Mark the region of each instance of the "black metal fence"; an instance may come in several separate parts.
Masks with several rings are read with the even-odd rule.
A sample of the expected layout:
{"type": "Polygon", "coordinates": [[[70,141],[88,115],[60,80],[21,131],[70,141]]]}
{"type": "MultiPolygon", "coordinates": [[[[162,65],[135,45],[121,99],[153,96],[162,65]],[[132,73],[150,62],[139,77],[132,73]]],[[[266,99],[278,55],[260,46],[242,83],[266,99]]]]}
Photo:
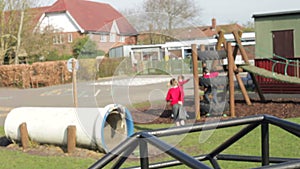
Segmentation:
{"type": "Polygon", "coordinates": [[[161,129],[136,133],[124,141],[98,161],[91,166],[90,169],[99,169],[104,167],[118,157],[120,157],[115,162],[112,168],[120,168],[127,159],[130,154],[139,146],[140,156],[139,154],[140,166],[130,167],[131,168],[140,168],[144,169],[153,168],[165,168],[173,166],[184,165],[191,168],[201,168],[205,169],[211,168],[201,161],[209,161],[213,168],[221,168],[217,160],[219,160],[253,162],[260,162],[262,167],[258,168],[300,168],[300,158],[292,158],[270,157],[269,150],[269,125],[277,126],[290,133],[300,138],[300,125],[296,123],[291,122],[269,115],[258,115],[256,116],[250,116],[241,118],[237,118],[208,123],[199,123],[192,125],[188,125],[181,127],[176,127],[165,129],[161,129]],[[159,139],[159,137],[175,135],[202,131],[216,129],[238,126],[247,125],[208,154],[196,156],[191,156],[170,145],[159,139]],[[259,126],[261,126],[261,156],[230,155],[220,153],[235,143],[244,136],[252,131],[259,126]],[[149,164],[148,153],[148,144],[152,145],[174,158],[174,160],[151,164],[149,164]]]}

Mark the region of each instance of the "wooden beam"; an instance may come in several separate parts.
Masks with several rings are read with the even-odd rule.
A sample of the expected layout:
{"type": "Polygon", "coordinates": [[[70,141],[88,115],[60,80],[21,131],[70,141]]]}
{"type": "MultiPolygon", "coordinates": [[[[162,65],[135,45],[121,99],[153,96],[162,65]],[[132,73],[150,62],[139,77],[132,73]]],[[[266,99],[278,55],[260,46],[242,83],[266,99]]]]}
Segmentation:
{"type": "Polygon", "coordinates": [[[196,44],[192,44],[192,56],[193,68],[194,84],[194,98],[195,110],[195,114],[196,120],[200,120],[201,119],[200,112],[200,107],[199,90],[199,84],[198,67],[198,57],[197,46],[196,44]]]}
{"type": "Polygon", "coordinates": [[[253,82],[254,83],[260,98],[260,99],[262,102],[266,102],[266,100],[261,89],[255,76],[253,73],[249,72],[250,75],[253,82]]]}
{"type": "Polygon", "coordinates": [[[223,44],[224,49],[228,48],[226,47],[227,43],[226,45],[226,40],[224,36],[224,32],[222,30],[218,32],[218,40],[216,46],[216,50],[221,50],[222,48],[221,44],[222,45],[223,44]]]}
{"type": "Polygon", "coordinates": [[[228,60],[228,68],[229,84],[229,93],[230,105],[230,109],[231,117],[235,117],[236,116],[235,113],[235,104],[234,91],[235,93],[234,88],[234,59],[233,59],[231,43],[229,42],[227,42],[227,46],[228,60]]]}
{"type": "Polygon", "coordinates": [[[236,43],[238,46],[240,50],[240,52],[244,61],[246,64],[250,64],[247,54],[243,46],[242,47],[241,38],[242,33],[238,33],[236,30],[232,32],[234,36],[236,43]]]}
{"type": "MultiPolygon", "coordinates": [[[[250,64],[247,54],[242,44],[240,38],[241,40],[242,32],[240,31],[238,32],[236,31],[231,32],[233,33],[235,40],[238,45],[239,49],[243,59],[246,64],[250,64]]],[[[249,72],[253,81],[253,82],[255,85],[258,93],[261,100],[261,101],[265,101],[265,98],[261,89],[254,74],[249,72]]]]}
{"type": "MultiPolygon", "coordinates": [[[[251,102],[248,94],[244,84],[240,76],[238,68],[235,63],[234,61],[234,68],[235,76],[242,93],[247,105],[252,105],[252,103],[251,102]]],[[[239,45],[235,45],[233,52],[233,59],[235,62],[236,56],[237,54],[239,49],[239,45]]],[[[241,38],[242,34],[242,33],[240,30],[238,33],[239,38],[241,38]]]]}
{"type": "Polygon", "coordinates": [[[247,105],[252,105],[252,104],[251,102],[248,94],[244,84],[239,74],[240,73],[235,73],[235,76],[237,81],[242,93],[247,105]]]}

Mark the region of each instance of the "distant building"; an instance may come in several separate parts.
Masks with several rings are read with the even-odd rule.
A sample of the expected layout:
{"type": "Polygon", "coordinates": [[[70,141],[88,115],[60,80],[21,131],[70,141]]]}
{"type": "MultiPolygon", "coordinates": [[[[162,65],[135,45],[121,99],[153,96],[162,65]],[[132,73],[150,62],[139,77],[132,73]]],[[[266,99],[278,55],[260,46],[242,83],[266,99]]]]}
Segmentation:
{"type": "Polygon", "coordinates": [[[85,0],[57,0],[53,5],[36,9],[39,13],[40,17],[37,23],[36,30],[42,32],[46,28],[50,27],[55,31],[53,35],[53,45],[55,45],[62,50],[63,49],[71,52],[70,44],[76,39],[88,35],[96,42],[100,50],[107,52],[112,47],[116,45],[136,44],[137,37],[138,33],[130,23],[116,10],[110,4],[96,2],[85,0]],[[65,46],[61,48],[60,46],[65,46]]]}
{"type": "MultiPolygon", "coordinates": [[[[207,45],[205,50],[215,50],[215,46],[217,42],[217,37],[220,30],[224,32],[226,41],[233,41],[232,45],[235,45],[234,40],[235,42],[232,32],[243,29],[243,27],[237,24],[219,25],[216,24],[216,20],[214,17],[212,20],[212,25],[208,26],[194,27],[182,28],[173,30],[174,34],[173,41],[168,41],[164,43],[154,44],[150,44],[128,45],[118,46],[110,49],[109,56],[112,57],[128,57],[132,55],[138,56],[142,60],[146,60],[150,58],[155,58],[155,60],[163,60],[166,55],[170,59],[181,59],[190,58],[192,53],[191,44],[203,45],[207,45]],[[150,55],[156,57],[147,57],[150,55]]],[[[255,37],[255,32],[246,32],[242,34],[242,43],[247,51],[249,59],[252,60],[254,59],[255,37]]],[[[150,33],[145,32],[141,32],[138,37],[139,40],[149,38],[148,36],[150,33]]]]}
{"type": "MultiPolygon", "coordinates": [[[[214,52],[217,41],[217,37],[209,37],[211,38],[206,38],[195,40],[191,40],[172,42],[167,42],[163,44],[143,45],[124,45],[115,47],[110,49],[109,53],[109,57],[113,58],[122,57],[131,57],[133,61],[136,58],[141,61],[158,60],[162,60],[168,59],[176,60],[181,59],[191,58],[192,52],[191,45],[193,44],[201,45],[205,45],[205,50],[210,50],[214,52]]],[[[255,32],[247,32],[242,34],[242,39],[241,37],[242,44],[246,50],[249,59],[252,64],[254,64],[254,59],[255,37],[255,32]]],[[[232,41],[232,46],[236,46],[235,41],[233,34],[224,34],[226,41],[232,41]]],[[[242,63],[241,57],[238,52],[237,59],[238,63],[242,63]]]]}

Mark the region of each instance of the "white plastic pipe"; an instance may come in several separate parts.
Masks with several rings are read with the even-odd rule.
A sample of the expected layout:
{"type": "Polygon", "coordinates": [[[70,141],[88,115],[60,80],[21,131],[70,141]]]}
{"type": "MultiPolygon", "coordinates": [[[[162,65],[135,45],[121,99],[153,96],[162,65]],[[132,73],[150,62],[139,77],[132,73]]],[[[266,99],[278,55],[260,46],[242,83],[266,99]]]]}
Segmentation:
{"type": "Polygon", "coordinates": [[[84,147],[92,149],[97,149],[103,152],[108,152],[126,138],[133,134],[133,129],[134,127],[131,115],[127,108],[120,105],[113,104],[105,106],[104,108],[84,108],[62,107],[24,107],[16,108],[10,111],[5,120],[4,127],[6,137],[14,141],[19,142],[21,137],[19,128],[22,123],[26,123],[30,140],[40,143],[48,144],[67,145],[67,127],[71,125],[76,126],[76,143],[78,147],[84,147]]]}

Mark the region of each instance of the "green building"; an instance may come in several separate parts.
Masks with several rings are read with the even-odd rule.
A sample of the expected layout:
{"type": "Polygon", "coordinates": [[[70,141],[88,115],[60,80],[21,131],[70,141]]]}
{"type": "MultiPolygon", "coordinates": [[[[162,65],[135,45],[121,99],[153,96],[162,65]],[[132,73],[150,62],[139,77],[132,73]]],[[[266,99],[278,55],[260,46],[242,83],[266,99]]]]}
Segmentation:
{"type": "Polygon", "coordinates": [[[291,11],[268,13],[258,14],[254,14],[253,16],[255,24],[256,44],[255,51],[256,59],[267,58],[272,58],[276,59],[282,57],[290,59],[296,58],[300,58],[300,9],[295,11],[291,11]]]}
{"type": "Polygon", "coordinates": [[[255,28],[255,38],[256,43],[255,48],[255,67],[257,81],[263,93],[275,93],[296,94],[300,94],[300,46],[300,10],[290,11],[278,12],[255,14],[253,15],[255,28]]]}

